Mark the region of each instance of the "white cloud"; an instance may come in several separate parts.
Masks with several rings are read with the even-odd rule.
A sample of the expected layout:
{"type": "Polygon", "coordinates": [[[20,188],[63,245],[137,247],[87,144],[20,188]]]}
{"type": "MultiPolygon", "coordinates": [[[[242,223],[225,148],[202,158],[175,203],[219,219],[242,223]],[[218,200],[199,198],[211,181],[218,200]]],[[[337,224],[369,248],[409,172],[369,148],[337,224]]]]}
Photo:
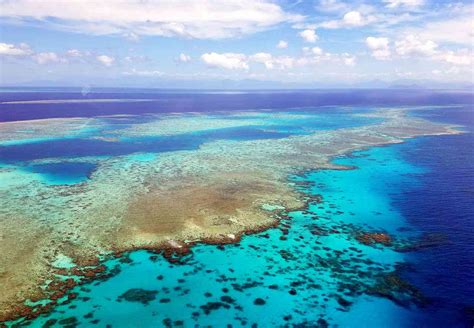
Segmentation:
{"type": "Polygon", "coordinates": [[[326,61],[342,64],[349,66],[355,66],[356,56],[347,53],[339,54],[332,54],[325,51],[318,47],[309,48],[304,46],[302,56],[290,57],[292,56],[275,56],[269,53],[264,52],[256,53],[252,55],[247,55],[239,53],[225,53],[219,54],[214,52],[204,54],[200,57],[208,66],[228,69],[233,70],[249,70],[253,63],[262,64],[268,70],[280,70],[278,71],[288,70],[299,67],[315,65],[321,62],[326,61]]]}
{"type": "MultiPolygon", "coordinates": [[[[418,36],[413,35],[409,35],[394,42],[395,53],[401,58],[423,57],[431,60],[444,62],[455,65],[472,65],[474,62],[474,48],[467,48],[454,50],[450,49],[440,49],[438,44],[431,40],[426,40],[422,39],[418,36]]],[[[391,54],[389,44],[389,40],[386,38],[380,38],[368,37],[366,40],[367,47],[372,50],[372,56],[381,60],[390,58],[391,54]]]]}
{"type": "Polygon", "coordinates": [[[474,54],[472,50],[464,49],[462,49],[456,52],[454,51],[447,51],[440,53],[437,57],[437,59],[444,61],[451,64],[458,65],[472,65],[474,62],[474,54]]]}
{"type": "Polygon", "coordinates": [[[236,69],[249,69],[247,58],[244,54],[234,53],[224,53],[220,54],[218,53],[212,52],[210,53],[206,53],[201,56],[201,60],[209,67],[229,69],[233,70],[236,69]]]}
{"type": "Polygon", "coordinates": [[[371,55],[375,58],[379,60],[386,60],[390,58],[391,54],[391,52],[389,46],[389,39],[384,37],[367,37],[366,39],[366,43],[367,47],[371,50],[371,55]]]}
{"type": "Polygon", "coordinates": [[[97,60],[104,65],[109,67],[110,66],[114,63],[115,59],[115,58],[110,56],[104,55],[100,55],[96,57],[97,60]]]}
{"type": "Polygon", "coordinates": [[[312,43],[317,42],[318,38],[314,29],[307,29],[302,31],[298,34],[307,42],[312,43]]]}
{"type": "Polygon", "coordinates": [[[418,7],[423,5],[425,1],[423,0],[383,0],[384,3],[386,3],[386,7],[391,8],[396,8],[401,6],[408,7],[418,7]]]}
{"type": "Polygon", "coordinates": [[[347,53],[344,53],[342,56],[342,60],[345,65],[348,66],[355,66],[356,62],[356,57],[347,53]]]}
{"type": "MultiPolygon", "coordinates": [[[[30,46],[24,43],[21,43],[17,45],[4,43],[0,43],[0,55],[20,57],[23,59],[33,61],[41,65],[47,64],[64,63],[90,63],[93,61],[98,61],[106,66],[110,66],[115,62],[115,58],[104,54],[95,56],[93,52],[75,49],[70,49],[60,53],[50,51],[38,52],[30,48],[30,46]]],[[[144,56],[129,56],[124,58],[125,60],[130,62],[145,61],[148,59],[144,56]]]]}
{"type": "Polygon", "coordinates": [[[327,62],[341,64],[341,63],[347,66],[354,66],[356,62],[356,57],[348,53],[336,54],[330,53],[325,51],[319,47],[314,47],[310,48],[305,46],[303,49],[303,57],[297,59],[296,64],[300,66],[304,66],[317,64],[321,62],[327,62]]]}
{"type": "Polygon", "coordinates": [[[281,23],[302,21],[302,16],[285,12],[278,4],[268,0],[231,0],[221,1],[207,0],[193,1],[189,0],[177,1],[170,5],[167,1],[153,0],[134,0],[126,1],[104,0],[91,2],[80,0],[71,0],[67,1],[59,0],[38,1],[32,0],[17,0],[13,1],[2,1],[1,17],[8,17],[10,22],[28,24],[39,24],[50,28],[99,35],[113,34],[124,35],[133,40],[142,35],[178,36],[187,38],[214,39],[232,37],[249,34],[270,28],[281,23]]]}
{"type": "Polygon", "coordinates": [[[30,48],[27,44],[23,43],[21,43],[17,46],[13,45],[15,44],[0,43],[0,55],[15,56],[23,56],[30,55],[32,52],[30,48]]]}
{"type": "Polygon", "coordinates": [[[68,56],[75,57],[81,57],[82,55],[80,51],[76,49],[71,49],[66,52],[66,53],[68,56]]]}
{"type": "Polygon", "coordinates": [[[162,76],[166,75],[162,72],[157,70],[137,70],[134,68],[130,71],[124,72],[121,74],[128,75],[140,76],[149,77],[158,76],[162,76]]]}
{"type": "Polygon", "coordinates": [[[395,47],[397,54],[403,56],[416,55],[420,55],[429,56],[434,54],[438,45],[434,42],[430,40],[422,41],[417,37],[413,35],[408,35],[403,39],[395,42],[395,47]]]}
{"type": "Polygon", "coordinates": [[[359,11],[350,11],[346,13],[341,19],[337,20],[331,20],[323,22],[317,26],[319,27],[329,29],[349,28],[358,27],[364,26],[375,22],[379,20],[376,16],[366,13],[366,15],[359,11]]]}
{"type": "Polygon", "coordinates": [[[52,52],[42,52],[44,53],[40,53],[36,54],[33,56],[37,63],[42,64],[57,63],[62,62],[66,62],[66,60],[62,58],[59,57],[56,53],[52,52]]]}
{"type": "Polygon", "coordinates": [[[274,67],[273,62],[273,58],[271,54],[267,53],[258,53],[256,54],[251,56],[251,60],[255,61],[255,62],[264,64],[267,69],[273,69],[274,67]]]}
{"type": "Polygon", "coordinates": [[[277,45],[276,47],[280,49],[286,49],[288,46],[288,42],[283,40],[280,40],[277,45]]]}
{"type": "Polygon", "coordinates": [[[263,64],[267,69],[278,69],[282,70],[292,68],[295,62],[294,58],[287,56],[281,56],[275,57],[268,53],[258,53],[249,57],[249,60],[252,61],[263,64]]]}
{"type": "Polygon", "coordinates": [[[401,31],[404,35],[418,35],[421,39],[434,41],[440,43],[446,43],[459,44],[472,47],[474,43],[474,9],[470,7],[465,9],[461,15],[457,15],[448,19],[445,19],[436,21],[432,21],[420,27],[414,28],[407,28],[401,31]]]}
{"type": "Polygon", "coordinates": [[[88,53],[84,53],[76,49],[71,49],[66,52],[66,54],[67,56],[72,57],[82,57],[90,54],[88,53]]]}
{"type": "Polygon", "coordinates": [[[182,53],[178,56],[177,60],[183,63],[186,63],[191,61],[191,57],[189,55],[182,53]]]}
{"type": "MultiPolygon", "coordinates": [[[[324,52],[323,51],[320,47],[314,47],[310,49],[309,49],[312,54],[317,56],[321,56],[324,52]]],[[[303,50],[307,52],[308,49],[303,49],[303,50]]]]}
{"type": "Polygon", "coordinates": [[[128,40],[132,42],[138,42],[140,40],[140,36],[133,32],[128,32],[130,33],[124,33],[123,36],[128,40]]]}
{"type": "Polygon", "coordinates": [[[350,11],[343,16],[343,20],[346,26],[360,26],[364,25],[364,24],[361,13],[357,11],[350,11]]]}
{"type": "MultiPolygon", "coordinates": [[[[314,47],[310,48],[308,47],[304,47],[303,50],[304,59],[306,59],[309,63],[316,63],[325,60],[330,60],[335,58],[335,56],[334,55],[330,53],[325,51],[319,47],[314,47]]],[[[302,62],[304,63],[304,60],[302,62]]]]}

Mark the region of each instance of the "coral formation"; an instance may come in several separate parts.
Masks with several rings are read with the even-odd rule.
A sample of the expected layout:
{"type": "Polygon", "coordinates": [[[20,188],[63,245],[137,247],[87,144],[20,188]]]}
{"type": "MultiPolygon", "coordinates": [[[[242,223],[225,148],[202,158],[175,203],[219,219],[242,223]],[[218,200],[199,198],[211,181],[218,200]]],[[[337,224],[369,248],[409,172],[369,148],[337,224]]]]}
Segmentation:
{"type": "MultiPolygon", "coordinates": [[[[186,253],[195,242],[224,243],[237,242],[242,234],[259,231],[275,226],[287,211],[301,208],[307,200],[288,181],[288,175],[312,169],[349,169],[330,163],[332,158],[355,150],[401,142],[406,138],[427,135],[458,134],[452,127],[406,116],[402,110],[384,110],[372,115],[384,120],[380,123],[361,127],[339,129],[272,140],[220,140],[201,145],[198,149],[168,152],[146,161],[138,161],[129,156],[120,156],[103,159],[88,181],[73,185],[48,186],[23,173],[5,170],[1,172],[6,177],[11,175],[1,187],[0,226],[1,235],[0,254],[0,322],[20,316],[31,317],[48,310],[53,304],[31,307],[24,305],[25,300],[48,298],[53,301],[65,297],[74,298],[65,291],[84,279],[91,279],[105,274],[97,262],[98,258],[137,249],[164,250],[164,256],[173,261],[175,254],[186,253]],[[55,264],[60,256],[70,258],[73,268],[64,268],[55,264]],[[72,275],[80,279],[57,282],[58,269],[61,274],[72,275]],[[42,287],[46,281],[53,281],[46,288],[42,287]]],[[[31,125],[39,136],[59,137],[64,135],[53,133],[56,121],[40,123],[24,122],[22,128],[31,125]]],[[[389,244],[391,239],[383,234],[366,234],[361,237],[361,242],[389,244]]],[[[206,304],[206,311],[229,306],[227,301],[206,304]]],[[[181,121],[172,117],[172,122],[164,123],[168,132],[181,121]]],[[[1,132],[0,140],[12,140],[13,133],[7,128],[5,137],[1,132]]],[[[81,121],[61,122],[70,125],[73,132],[81,121]]],[[[130,137],[130,130],[123,130],[123,137],[130,137]]],[[[200,129],[203,124],[191,125],[190,129],[200,129]]],[[[121,138],[121,130],[116,130],[114,136],[121,138]]],[[[290,261],[291,254],[280,254],[290,261]]],[[[296,289],[290,289],[289,294],[296,295],[296,289]]],[[[314,228],[314,234],[325,233],[314,228]]],[[[341,298],[342,307],[347,302],[341,298]]],[[[285,227],[281,230],[285,239],[285,227]]]]}

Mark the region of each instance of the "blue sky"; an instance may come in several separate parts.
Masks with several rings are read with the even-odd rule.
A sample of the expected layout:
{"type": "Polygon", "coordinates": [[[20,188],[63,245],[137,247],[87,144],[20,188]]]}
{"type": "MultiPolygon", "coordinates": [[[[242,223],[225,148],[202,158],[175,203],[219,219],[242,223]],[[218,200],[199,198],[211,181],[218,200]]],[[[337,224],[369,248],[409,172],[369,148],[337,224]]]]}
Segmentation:
{"type": "Polygon", "coordinates": [[[179,86],[181,82],[187,81],[187,86],[212,81],[230,80],[241,81],[262,81],[301,86],[308,85],[354,86],[376,80],[392,83],[405,80],[453,83],[473,83],[474,45],[474,6],[471,1],[391,0],[356,1],[328,0],[271,1],[267,0],[182,1],[132,0],[126,1],[98,0],[0,0],[0,85],[26,84],[91,85],[121,86],[126,85],[143,86],[166,85],[179,86]]]}

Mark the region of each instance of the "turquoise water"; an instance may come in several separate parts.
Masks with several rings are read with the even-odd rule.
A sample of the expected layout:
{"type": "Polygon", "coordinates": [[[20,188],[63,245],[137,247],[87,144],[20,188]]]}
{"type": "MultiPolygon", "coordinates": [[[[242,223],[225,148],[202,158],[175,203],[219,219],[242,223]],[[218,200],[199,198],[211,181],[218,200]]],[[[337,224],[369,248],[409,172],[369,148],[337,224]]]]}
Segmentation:
{"type": "MultiPolygon", "coordinates": [[[[474,123],[472,93],[417,91],[357,91],[343,92],[284,92],[231,95],[169,95],[148,93],[127,98],[158,98],[156,102],[71,103],[55,104],[0,104],[0,122],[71,117],[91,118],[94,123],[64,136],[44,136],[32,133],[31,138],[8,140],[0,145],[1,184],[5,189],[26,182],[55,190],[57,185],[87,182],[104,160],[119,156],[124,156],[123,166],[131,166],[152,160],[169,151],[192,150],[217,140],[241,140],[274,139],[376,123],[376,119],[352,114],[369,112],[381,106],[422,105],[415,114],[431,120],[462,125],[467,134],[452,136],[419,138],[400,145],[373,149],[338,159],[338,163],[358,167],[354,170],[309,172],[289,179],[311,198],[307,211],[289,213],[278,228],[244,238],[239,244],[222,246],[197,245],[189,255],[172,264],[159,255],[143,251],[135,251],[120,259],[105,262],[114,277],[74,288],[78,298],[27,324],[34,327],[52,326],[81,327],[180,326],[279,326],[404,327],[471,327],[474,320],[474,219],[473,193],[474,179],[474,123]],[[198,112],[207,117],[237,121],[235,125],[205,124],[178,134],[121,134],[128,128],[156,121],[170,111],[173,117],[185,118],[198,112]],[[365,231],[388,232],[395,241],[392,246],[362,244],[355,238],[365,231]],[[442,234],[445,242],[422,239],[421,233],[442,234]],[[460,103],[470,105],[447,108],[425,106],[460,103]],[[280,114],[307,115],[311,117],[285,117],[280,114]],[[252,112],[251,108],[269,108],[273,109],[252,112]],[[407,253],[405,246],[418,251],[407,253]],[[320,107],[327,104],[349,105],[320,107]]],[[[80,98],[80,94],[36,92],[1,93],[2,101],[80,98]]],[[[122,93],[92,95],[98,98],[124,97],[122,93]]]]}
{"type": "Polygon", "coordinates": [[[70,303],[58,306],[50,315],[39,317],[30,324],[38,328],[46,324],[77,324],[85,328],[95,324],[100,326],[129,327],[133,321],[138,326],[254,326],[275,326],[299,324],[310,326],[340,325],[350,327],[402,327],[431,322],[418,307],[422,302],[410,286],[390,286],[374,297],[374,291],[384,283],[387,275],[401,272],[399,263],[405,263],[406,255],[387,246],[362,244],[355,238],[363,231],[385,231],[398,240],[411,237],[407,222],[391,201],[393,195],[416,186],[417,182],[411,175],[424,173],[422,169],[407,162],[401,155],[401,145],[374,149],[356,153],[350,157],[338,159],[336,163],[359,167],[355,170],[310,172],[290,179],[296,186],[311,197],[307,211],[290,212],[279,227],[259,234],[246,236],[237,244],[223,246],[198,245],[178,263],[171,264],[161,256],[145,251],[134,251],[122,259],[109,260],[106,265],[117,273],[110,279],[76,287],[73,291],[78,293],[78,298],[70,303]]]}
{"type": "MultiPolygon", "coordinates": [[[[152,153],[157,154],[166,152],[197,149],[204,144],[218,140],[235,140],[239,141],[250,140],[285,138],[294,135],[306,135],[319,131],[360,126],[377,123],[381,119],[352,115],[367,112],[368,108],[361,107],[349,109],[339,108],[320,108],[274,112],[267,111],[258,113],[246,111],[236,115],[232,113],[210,114],[205,116],[209,125],[197,127],[195,131],[170,135],[160,135],[160,127],[155,128],[157,134],[122,136],[121,132],[128,128],[162,120],[164,115],[131,115],[126,117],[118,116],[96,118],[94,127],[85,126],[68,136],[45,138],[38,135],[22,140],[11,140],[0,143],[0,165],[8,165],[37,174],[47,185],[72,184],[87,181],[89,177],[101,160],[116,156],[130,155],[140,153],[152,153]],[[230,127],[218,127],[221,119],[236,123],[230,127]],[[86,157],[90,161],[86,163],[80,162],[86,157]],[[217,122],[217,127],[212,126],[213,121],[217,122]],[[55,163],[48,163],[52,159],[55,163]]],[[[177,115],[176,118],[185,120],[193,115],[177,115]]],[[[200,118],[196,116],[195,121],[199,122],[200,118]]]]}

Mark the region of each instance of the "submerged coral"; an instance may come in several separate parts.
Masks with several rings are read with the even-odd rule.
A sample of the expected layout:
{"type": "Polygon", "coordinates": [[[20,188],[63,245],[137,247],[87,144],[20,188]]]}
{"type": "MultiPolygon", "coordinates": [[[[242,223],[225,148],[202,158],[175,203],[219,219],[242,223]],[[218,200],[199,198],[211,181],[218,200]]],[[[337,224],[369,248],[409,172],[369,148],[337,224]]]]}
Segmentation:
{"type": "MultiPolygon", "coordinates": [[[[24,304],[25,300],[52,296],[43,287],[45,281],[53,280],[59,268],[54,266],[59,256],[68,256],[77,267],[73,275],[84,277],[93,277],[102,272],[88,271],[87,267],[97,262],[97,257],[136,249],[165,250],[167,257],[173,260],[174,254],[185,253],[192,244],[199,241],[214,243],[238,241],[241,235],[275,226],[287,211],[301,208],[307,199],[288,183],[288,175],[311,169],[348,169],[329,162],[333,157],[368,147],[402,142],[406,138],[424,135],[437,135],[458,133],[450,127],[406,116],[403,111],[387,110],[375,114],[384,122],[367,126],[340,129],[272,140],[224,140],[205,143],[197,149],[163,153],[146,161],[132,160],[130,156],[120,156],[103,159],[88,181],[74,185],[47,186],[23,172],[11,171],[1,173],[12,176],[1,187],[0,230],[5,231],[0,248],[0,260],[3,264],[0,273],[0,322],[18,316],[29,316],[24,304]],[[272,204],[271,211],[266,204],[272,204]]],[[[329,259],[317,259],[318,265],[334,267],[337,272],[337,261],[329,259]]],[[[209,312],[218,307],[226,307],[230,304],[224,300],[218,304],[210,303],[204,306],[209,312]]],[[[367,240],[387,244],[388,238],[371,235],[367,240]]],[[[65,296],[62,285],[53,290],[61,292],[53,298],[65,296]]],[[[295,260],[290,253],[281,252],[286,261],[295,260]]],[[[174,119],[166,127],[179,125],[179,119],[174,119]]],[[[296,286],[287,292],[293,296],[299,291],[296,286]]],[[[342,297],[339,303],[344,307],[350,305],[342,297]]],[[[315,227],[314,235],[326,232],[315,227]]],[[[201,129],[203,124],[190,126],[201,129]]],[[[127,137],[130,131],[126,130],[123,136],[127,137]]],[[[121,137],[118,129],[115,134],[121,137]]]]}

